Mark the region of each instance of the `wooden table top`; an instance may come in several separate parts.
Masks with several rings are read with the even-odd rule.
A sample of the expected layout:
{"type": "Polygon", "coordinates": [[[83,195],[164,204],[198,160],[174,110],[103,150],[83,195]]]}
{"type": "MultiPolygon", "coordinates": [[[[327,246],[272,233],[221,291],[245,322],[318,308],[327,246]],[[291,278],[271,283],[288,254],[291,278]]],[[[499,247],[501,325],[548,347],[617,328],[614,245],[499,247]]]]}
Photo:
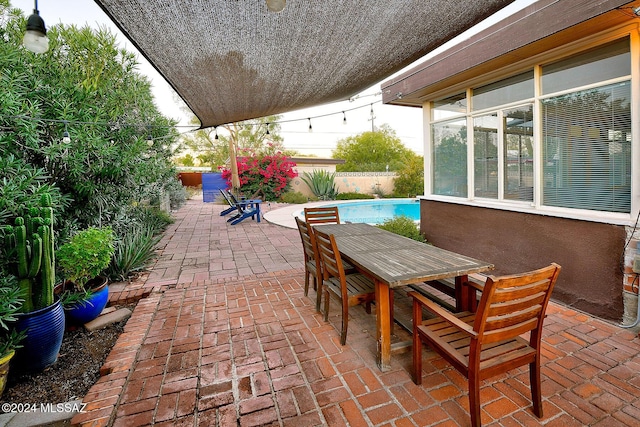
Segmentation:
{"type": "Polygon", "coordinates": [[[314,226],[314,228],[328,234],[333,234],[342,257],[360,270],[369,274],[374,278],[386,283],[392,288],[426,281],[477,273],[493,269],[494,266],[490,263],[475,259],[407,238],[367,224],[355,223],[351,224],[327,224],[314,226]]]}

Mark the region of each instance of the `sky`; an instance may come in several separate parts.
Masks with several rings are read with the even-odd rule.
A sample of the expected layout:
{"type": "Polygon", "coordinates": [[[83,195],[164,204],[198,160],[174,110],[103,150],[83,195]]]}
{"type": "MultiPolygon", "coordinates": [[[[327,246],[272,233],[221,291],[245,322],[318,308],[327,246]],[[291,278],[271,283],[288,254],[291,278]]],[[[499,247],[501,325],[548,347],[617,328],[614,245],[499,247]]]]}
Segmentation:
{"type": "MultiPolygon", "coordinates": [[[[423,124],[421,108],[386,105],[381,104],[380,82],[356,96],[354,100],[332,103],[302,110],[288,112],[283,114],[280,134],[283,138],[285,147],[296,150],[306,155],[329,157],[338,140],[367,131],[386,123],[393,129],[406,147],[421,155],[423,154],[423,124]],[[309,116],[313,130],[309,133],[309,116]],[[343,124],[343,119],[346,114],[347,124],[343,124]]],[[[122,34],[93,0],[39,0],[38,5],[39,13],[48,28],[59,23],[96,28],[103,26],[110,28],[117,37],[120,46],[138,54],[139,71],[150,79],[156,103],[162,114],[179,121],[179,125],[188,125],[191,114],[185,113],[185,105],[165,80],[122,34]]],[[[389,76],[384,81],[413,67],[439,52],[456,44],[478,31],[486,27],[534,2],[534,0],[517,0],[497,14],[496,18],[490,18],[397,73],[389,76]]],[[[27,17],[33,12],[34,0],[11,0],[12,6],[22,9],[27,17]]]]}

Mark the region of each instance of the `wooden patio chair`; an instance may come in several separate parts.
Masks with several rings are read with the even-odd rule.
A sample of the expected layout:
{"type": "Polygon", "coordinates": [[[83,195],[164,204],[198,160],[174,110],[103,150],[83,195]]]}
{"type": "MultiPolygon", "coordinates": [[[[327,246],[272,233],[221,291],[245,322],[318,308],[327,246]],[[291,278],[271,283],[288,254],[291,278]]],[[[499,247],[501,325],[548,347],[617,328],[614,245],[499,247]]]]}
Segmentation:
{"type": "Polygon", "coordinates": [[[331,294],[335,295],[341,300],[342,310],[342,324],[340,340],[341,345],[345,345],[348,327],[348,315],[349,307],[361,304],[365,304],[366,313],[371,314],[371,303],[375,301],[375,285],[370,279],[359,273],[345,274],[343,264],[334,236],[315,230],[316,244],[319,252],[322,268],[324,299],[324,320],[328,321],[330,298],[331,294]]]}
{"type": "Polygon", "coordinates": [[[538,418],[542,418],[540,363],[540,351],[543,321],[550,296],[561,268],[558,264],[553,263],[548,267],[526,273],[498,277],[489,276],[483,288],[477,312],[452,313],[416,292],[407,293],[413,298],[413,381],[419,385],[422,380],[422,342],[427,344],[468,379],[471,422],[473,427],[481,426],[480,395],[480,381],[509,371],[517,367],[529,364],[530,382],[533,406],[533,411],[538,418]],[[423,307],[434,314],[435,318],[423,320],[423,307]],[[528,340],[520,336],[529,332],[528,340]]]}
{"type": "Polygon", "coordinates": [[[310,281],[313,280],[313,287],[317,294],[316,297],[316,311],[320,311],[321,298],[322,294],[322,280],[321,265],[315,240],[315,235],[307,223],[298,217],[294,217],[301,237],[303,248],[305,263],[305,280],[304,295],[307,296],[309,288],[310,281]]]}
{"type": "Polygon", "coordinates": [[[331,223],[336,224],[340,224],[339,214],[338,209],[335,205],[330,207],[326,207],[304,208],[305,222],[310,225],[321,224],[327,224],[331,223]]]}

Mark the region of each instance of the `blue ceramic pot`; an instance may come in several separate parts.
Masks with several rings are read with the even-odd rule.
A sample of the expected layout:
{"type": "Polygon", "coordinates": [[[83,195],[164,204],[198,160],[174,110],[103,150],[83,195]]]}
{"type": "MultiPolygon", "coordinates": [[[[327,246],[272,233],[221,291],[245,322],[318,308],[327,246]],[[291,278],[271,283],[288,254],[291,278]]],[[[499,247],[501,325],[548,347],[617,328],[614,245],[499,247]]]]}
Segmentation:
{"type": "Polygon", "coordinates": [[[16,354],[11,363],[11,368],[21,372],[39,372],[56,362],[61,345],[65,328],[65,317],[63,308],[59,300],[45,308],[27,313],[20,313],[15,316],[17,320],[13,324],[17,331],[26,331],[27,336],[21,343],[22,347],[16,350],[16,354]]]}
{"type": "Polygon", "coordinates": [[[91,288],[92,292],[89,298],[82,303],[63,308],[69,322],[76,325],[82,325],[98,317],[107,304],[109,293],[107,278],[101,278],[102,282],[99,286],[91,288]]]}

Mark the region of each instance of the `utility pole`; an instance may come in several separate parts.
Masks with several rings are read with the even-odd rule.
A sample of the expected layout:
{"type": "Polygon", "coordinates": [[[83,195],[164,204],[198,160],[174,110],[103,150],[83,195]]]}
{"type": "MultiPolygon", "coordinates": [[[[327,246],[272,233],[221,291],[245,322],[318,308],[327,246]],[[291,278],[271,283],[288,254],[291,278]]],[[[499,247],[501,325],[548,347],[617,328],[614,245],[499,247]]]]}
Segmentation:
{"type": "Polygon", "coordinates": [[[375,130],[374,121],[376,117],[374,114],[373,108],[373,104],[370,104],[371,106],[370,114],[371,118],[367,120],[371,121],[371,131],[374,132],[375,130]]]}

